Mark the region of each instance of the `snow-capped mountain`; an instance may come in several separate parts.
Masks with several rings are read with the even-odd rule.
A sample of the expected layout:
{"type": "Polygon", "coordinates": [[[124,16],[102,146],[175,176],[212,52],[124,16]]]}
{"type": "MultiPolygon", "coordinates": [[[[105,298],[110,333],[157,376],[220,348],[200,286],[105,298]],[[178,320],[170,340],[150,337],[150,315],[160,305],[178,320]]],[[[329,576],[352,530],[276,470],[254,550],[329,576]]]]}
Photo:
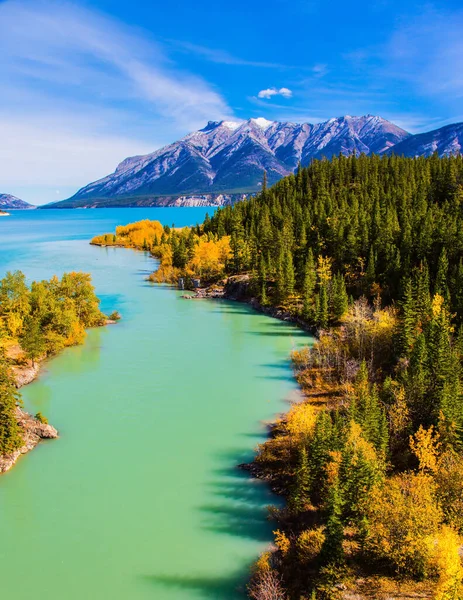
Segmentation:
{"type": "Polygon", "coordinates": [[[34,206],[12,195],[0,193],[0,209],[28,209],[35,208],[34,206]]]}
{"type": "Polygon", "coordinates": [[[82,188],[70,199],[47,206],[69,207],[86,206],[175,204],[180,197],[204,195],[235,194],[259,191],[264,169],[270,184],[293,172],[299,163],[305,165],[315,158],[330,157],[337,154],[394,152],[407,155],[431,153],[435,149],[442,154],[460,151],[463,125],[453,126],[455,131],[450,133],[451,126],[436,131],[414,136],[390,122],[377,116],[367,115],[362,117],[346,116],[315,124],[300,124],[270,121],[263,118],[250,119],[243,122],[224,121],[208,123],[203,129],[189,134],[180,140],[147,155],[130,157],[121,162],[114,173],[82,188]]]}
{"type": "Polygon", "coordinates": [[[458,123],[445,126],[436,130],[411,136],[398,144],[392,148],[392,152],[398,155],[402,155],[411,157],[416,156],[430,156],[436,151],[440,156],[461,154],[463,151],[463,123],[458,123]]]}

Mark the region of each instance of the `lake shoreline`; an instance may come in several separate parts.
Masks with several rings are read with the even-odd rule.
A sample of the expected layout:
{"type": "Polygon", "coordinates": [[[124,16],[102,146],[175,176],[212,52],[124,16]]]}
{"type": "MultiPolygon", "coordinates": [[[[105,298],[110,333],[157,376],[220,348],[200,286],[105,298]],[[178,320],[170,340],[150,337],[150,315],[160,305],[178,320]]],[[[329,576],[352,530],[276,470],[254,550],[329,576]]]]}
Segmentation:
{"type": "MultiPolygon", "coordinates": [[[[16,406],[16,418],[22,432],[24,444],[12,453],[7,455],[0,455],[0,475],[5,473],[13,467],[21,456],[34,449],[42,440],[51,439],[56,439],[60,436],[58,430],[47,422],[43,422],[21,408],[22,407],[16,406]]],[[[12,366],[12,370],[15,387],[19,389],[31,383],[37,379],[41,370],[41,366],[49,357],[45,357],[34,362],[29,360],[27,365],[16,365],[12,366]]],[[[101,326],[106,326],[118,322],[112,319],[106,319],[105,323],[101,326]]]]}
{"type": "Polygon", "coordinates": [[[16,413],[17,422],[21,426],[24,443],[21,447],[14,451],[12,454],[0,456],[0,474],[4,474],[14,466],[20,457],[35,448],[42,440],[49,439],[57,439],[59,436],[58,432],[52,425],[42,422],[17,406],[16,413]]]}
{"type": "Polygon", "coordinates": [[[192,295],[185,294],[181,297],[185,299],[220,299],[243,303],[248,305],[256,311],[281,321],[294,324],[311,335],[317,337],[317,328],[295,315],[288,311],[268,305],[263,305],[254,297],[249,294],[250,279],[249,275],[234,275],[226,278],[225,283],[218,284],[196,289],[192,295]]]}

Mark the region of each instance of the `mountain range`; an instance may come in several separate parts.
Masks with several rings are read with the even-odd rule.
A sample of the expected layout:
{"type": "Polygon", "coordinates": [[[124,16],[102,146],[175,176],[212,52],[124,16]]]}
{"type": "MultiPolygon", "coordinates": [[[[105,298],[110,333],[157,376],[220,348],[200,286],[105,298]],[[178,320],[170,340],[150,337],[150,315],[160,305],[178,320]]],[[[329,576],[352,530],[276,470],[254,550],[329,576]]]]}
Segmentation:
{"type": "Polygon", "coordinates": [[[377,116],[367,115],[362,117],[344,116],[316,124],[269,121],[263,118],[253,118],[243,122],[225,121],[211,121],[203,129],[189,134],[180,140],[147,155],[130,157],[122,161],[113,173],[80,189],[72,198],[46,206],[56,208],[127,206],[223,205],[231,203],[246,193],[252,193],[261,189],[264,169],[270,184],[295,171],[298,164],[307,165],[314,159],[329,158],[334,155],[358,153],[373,154],[395,153],[407,156],[427,156],[436,151],[441,155],[460,153],[463,146],[463,123],[448,126],[422,134],[413,135],[389,121],[377,116]]]}
{"type": "Polygon", "coordinates": [[[36,207],[10,194],[0,193],[0,209],[31,209],[36,207]]]}

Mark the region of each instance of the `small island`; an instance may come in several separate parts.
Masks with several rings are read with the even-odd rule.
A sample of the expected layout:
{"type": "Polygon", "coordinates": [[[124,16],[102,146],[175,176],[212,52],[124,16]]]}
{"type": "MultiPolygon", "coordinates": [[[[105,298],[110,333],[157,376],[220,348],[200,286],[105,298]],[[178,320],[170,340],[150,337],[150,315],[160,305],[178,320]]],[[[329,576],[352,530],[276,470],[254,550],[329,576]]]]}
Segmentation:
{"type": "Polygon", "coordinates": [[[9,216],[10,216],[10,213],[9,213],[5,211],[0,209],[0,217],[9,216]]]}
{"type": "Polygon", "coordinates": [[[48,281],[33,282],[29,287],[23,272],[8,272],[0,282],[0,474],[9,470],[21,455],[34,448],[41,439],[58,437],[58,432],[40,412],[33,416],[24,411],[18,389],[34,380],[38,375],[41,363],[48,357],[57,354],[65,348],[83,343],[86,335],[86,329],[116,322],[119,317],[118,313],[113,313],[109,318],[99,310],[100,301],[96,294],[89,274],[78,272],[65,273],[60,280],[56,275],[48,281]]]}

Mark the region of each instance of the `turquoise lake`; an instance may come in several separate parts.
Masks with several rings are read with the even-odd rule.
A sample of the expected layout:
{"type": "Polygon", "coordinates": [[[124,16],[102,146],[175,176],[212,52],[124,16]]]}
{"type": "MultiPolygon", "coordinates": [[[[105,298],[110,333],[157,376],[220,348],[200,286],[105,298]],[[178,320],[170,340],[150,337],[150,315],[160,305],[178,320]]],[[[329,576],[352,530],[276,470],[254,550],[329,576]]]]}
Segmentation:
{"type": "Polygon", "coordinates": [[[290,351],[311,339],[292,326],[251,311],[246,305],[222,301],[185,301],[174,288],[147,283],[145,279],[157,263],[144,252],[92,247],[88,242],[93,235],[113,231],[116,225],[147,218],[178,226],[200,223],[208,209],[130,209],[14,211],[0,221],[0,275],[20,268],[31,281],[73,270],[90,272],[104,311],[118,310],[124,318],[116,325],[89,331],[85,345],[69,349],[46,363],[38,380],[22,389],[24,405],[31,412],[42,411],[59,430],[60,439],[42,443],[21,459],[11,471],[0,478],[0,587],[2,599],[23,600],[33,597],[51,600],[243,600],[249,566],[272,540],[272,523],[266,520],[266,506],[278,501],[261,482],[254,481],[235,466],[252,458],[255,446],[265,439],[265,424],[298,395],[289,362],[290,351]]]}

